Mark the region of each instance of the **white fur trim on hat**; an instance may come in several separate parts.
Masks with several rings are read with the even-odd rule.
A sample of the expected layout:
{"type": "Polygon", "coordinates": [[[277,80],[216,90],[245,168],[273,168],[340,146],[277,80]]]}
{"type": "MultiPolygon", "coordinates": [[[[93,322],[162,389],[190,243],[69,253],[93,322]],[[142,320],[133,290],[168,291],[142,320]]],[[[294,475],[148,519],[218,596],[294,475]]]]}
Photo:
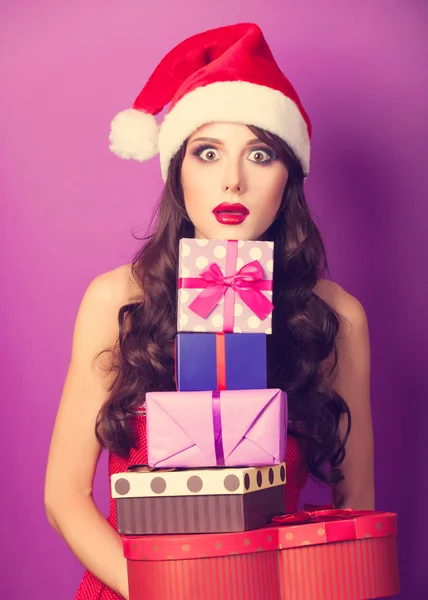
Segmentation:
{"type": "Polygon", "coordinates": [[[297,105],[289,98],[282,93],[269,87],[242,81],[214,82],[194,89],[181,98],[165,117],[159,132],[159,147],[162,177],[165,182],[170,161],[186,139],[202,125],[214,122],[233,122],[256,126],[279,136],[291,147],[301,162],[305,175],[309,173],[310,151],[310,141],[306,123],[297,105]]]}
{"type": "Polygon", "coordinates": [[[138,161],[145,161],[155,156],[159,152],[158,143],[159,127],[155,118],[152,114],[145,113],[131,108],[120,112],[112,119],[110,135],[109,137],[110,143],[109,149],[115,154],[124,159],[134,159],[138,161]]]}

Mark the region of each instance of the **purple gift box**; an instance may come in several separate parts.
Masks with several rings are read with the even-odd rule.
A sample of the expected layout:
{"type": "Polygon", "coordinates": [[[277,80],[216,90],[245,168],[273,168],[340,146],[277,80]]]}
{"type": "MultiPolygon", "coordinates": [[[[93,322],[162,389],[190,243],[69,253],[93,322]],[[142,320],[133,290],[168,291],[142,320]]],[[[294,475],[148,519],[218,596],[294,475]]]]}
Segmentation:
{"type": "Polygon", "coordinates": [[[177,327],[179,332],[198,332],[260,333],[271,334],[272,316],[273,250],[273,242],[209,240],[190,238],[180,239],[179,249],[178,302],[177,327]]]}
{"type": "Polygon", "coordinates": [[[153,467],[164,468],[179,468],[261,466],[270,466],[279,464],[285,460],[287,425],[287,395],[279,389],[259,389],[257,390],[242,390],[182,392],[150,392],[146,394],[148,464],[153,467]]]}

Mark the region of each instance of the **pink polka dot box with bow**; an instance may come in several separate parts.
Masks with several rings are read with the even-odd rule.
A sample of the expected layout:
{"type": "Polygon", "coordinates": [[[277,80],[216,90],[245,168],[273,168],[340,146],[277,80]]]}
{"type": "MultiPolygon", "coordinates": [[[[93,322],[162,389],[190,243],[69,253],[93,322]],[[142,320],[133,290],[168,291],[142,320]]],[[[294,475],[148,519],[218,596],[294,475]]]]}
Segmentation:
{"type": "Polygon", "coordinates": [[[187,332],[272,333],[273,242],[211,240],[182,238],[179,247],[177,328],[179,332],[187,332]]]}

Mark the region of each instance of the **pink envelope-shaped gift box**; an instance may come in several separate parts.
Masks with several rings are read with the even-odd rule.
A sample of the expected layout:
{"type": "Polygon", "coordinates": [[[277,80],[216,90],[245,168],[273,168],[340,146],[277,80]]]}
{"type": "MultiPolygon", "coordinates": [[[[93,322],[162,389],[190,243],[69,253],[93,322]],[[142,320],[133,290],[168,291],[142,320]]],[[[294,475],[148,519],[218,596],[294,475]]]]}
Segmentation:
{"type": "Polygon", "coordinates": [[[279,389],[258,389],[256,390],[198,391],[188,392],[151,392],[146,394],[148,460],[149,466],[163,468],[185,468],[233,466],[266,466],[279,464],[285,460],[287,425],[287,395],[279,389]]]}

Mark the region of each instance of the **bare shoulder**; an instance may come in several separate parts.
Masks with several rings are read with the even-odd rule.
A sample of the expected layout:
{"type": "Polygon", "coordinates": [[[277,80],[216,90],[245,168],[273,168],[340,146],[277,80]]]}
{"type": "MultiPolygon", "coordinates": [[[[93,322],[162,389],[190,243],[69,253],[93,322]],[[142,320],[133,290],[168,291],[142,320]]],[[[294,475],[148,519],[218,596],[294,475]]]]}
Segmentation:
{"type": "Polygon", "coordinates": [[[106,348],[112,347],[116,342],[119,332],[118,314],[121,307],[134,301],[141,296],[141,291],[132,274],[131,265],[124,265],[99,275],[90,282],[82,298],[77,315],[73,338],[72,359],[78,357],[83,361],[87,361],[106,348]]]}
{"type": "Polygon", "coordinates": [[[141,296],[142,290],[134,278],[131,264],[125,264],[109,271],[103,273],[94,278],[88,287],[85,295],[89,295],[93,300],[101,302],[104,304],[110,304],[114,307],[120,306],[132,302],[137,298],[141,296]]]}
{"type": "Polygon", "coordinates": [[[339,318],[341,330],[344,335],[363,329],[367,329],[367,318],[365,310],[361,302],[354,296],[349,293],[342,287],[338,284],[330,280],[320,279],[314,288],[314,292],[335,311],[339,318]]]}

